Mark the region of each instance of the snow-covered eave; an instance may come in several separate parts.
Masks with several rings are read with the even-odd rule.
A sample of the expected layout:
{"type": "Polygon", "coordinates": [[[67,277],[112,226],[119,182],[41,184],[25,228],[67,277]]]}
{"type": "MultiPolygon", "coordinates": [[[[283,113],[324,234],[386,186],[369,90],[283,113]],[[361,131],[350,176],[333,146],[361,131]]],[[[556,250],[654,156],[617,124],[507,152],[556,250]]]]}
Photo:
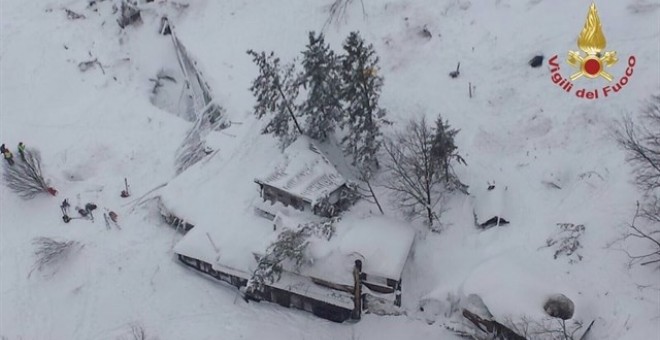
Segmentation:
{"type": "Polygon", "coordinates": [[[332,194],[343,187],[347,186],[347,182],[345,179],[339,184],[333,187],[329,187],[323,194],[317,195],[317,197],[305,197],[278,186],[273,185],[258,178],[254,178],[254,182],[260,185],[268,186],[275,189],[285,192],[290,195],[300,199],[307,203],[313,206],[317,203],[319,199],[328,195],[332,194]]]}
{"type": "Polygon", "coordinates": [[[349,293],[321,286],[315,283],[308,277],[285,271],[279,281],[265,285],[287,291],[315,300],[346,309],[352,310],[354,307],[353,295],[349,293]]]}
{"type": "Polygon", "coordinates": [[[212,266],[214,270],[235,276],[239,277],[246,280],[249,280],[252,276],[251,274],[242,270],[227,266],[216,262],[217,263],[212,263],[212,266]]]}

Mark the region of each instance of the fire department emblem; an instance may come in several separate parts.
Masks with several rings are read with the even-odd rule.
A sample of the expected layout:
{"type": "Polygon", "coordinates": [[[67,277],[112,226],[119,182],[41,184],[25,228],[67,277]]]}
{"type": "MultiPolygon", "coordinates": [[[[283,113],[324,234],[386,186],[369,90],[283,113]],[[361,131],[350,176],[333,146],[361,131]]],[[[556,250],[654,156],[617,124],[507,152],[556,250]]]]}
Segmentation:
{"type": "Polygon", "coordinates": [[[617,56],[615,51],[602,52],[606,47],[606,40],[602,29],[602,25],[595,5],[593,2],[589,9],[586,21],[577,41],[577,45],[581,51],[569,51],[567,61],[572,66],[579,70],[570,76],[570,80],[573,81],[583,76],[590,78],[602,77],[612,82],[613,76],[604,70],[605,68],[613,66],[618,60],[617,56]],[[583,56],[582,51],[587,54],[583,56]]]}

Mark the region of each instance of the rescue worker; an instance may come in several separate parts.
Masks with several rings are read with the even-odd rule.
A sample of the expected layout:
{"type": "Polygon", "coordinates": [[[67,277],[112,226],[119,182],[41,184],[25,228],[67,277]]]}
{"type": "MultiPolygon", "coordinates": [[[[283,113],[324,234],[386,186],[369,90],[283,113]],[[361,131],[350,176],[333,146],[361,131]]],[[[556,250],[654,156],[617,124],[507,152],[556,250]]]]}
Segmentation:
{"type": "Polygon", "coordinates": [[[18,151],[20,156],[23,161],[25,161],[25,150],[26,148],[23,142],[19,142],[18,147],[18,151]]]}
{"type": "Polygon", "coordinates": [[[10,165],[14,165],[13,154],[7,149],[6,148],[3,154],[4,158],[9,164],[10,165]]]}

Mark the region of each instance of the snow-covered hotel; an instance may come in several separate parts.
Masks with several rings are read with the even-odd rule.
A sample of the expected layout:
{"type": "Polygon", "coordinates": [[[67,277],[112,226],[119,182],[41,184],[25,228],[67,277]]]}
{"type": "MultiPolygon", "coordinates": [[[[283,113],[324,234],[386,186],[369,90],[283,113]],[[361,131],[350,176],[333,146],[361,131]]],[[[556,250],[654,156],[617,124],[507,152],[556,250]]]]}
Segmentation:
{"type": "MultiPolygon", "coordinates": [[[[301,309],[330,320],[340,322],[350,319],[359,319],[363,310],[376,312],[394,308],[401,304],[402,273],[414,240],[414,232],[407,224],[381,216],[369,216],[351,212],[338,219],[329,220],[320,216],[334,215],[347,208],[344,200],[347,182],[314,143],[302,136],[271,164],[255,171],[256,190],[246,190],[250,194],[220,206],[222,219],[213,218],[218,212],[210,213],[197,204],[189,204],[192,199],[202,202],[217,202],[217,191],[212,182],[189,183],[185,173],[163,192],[160,199],[161,213],[168,222],[181,228],[185,235],[174,247],[174,252],[182,263],[242,291],[246,299],[270,301],[286,307],[301,309]],[[286,258],[278,264],[281,274],[260,284],[257,289],[252,289],[251,281],[260,267],[259,261],[285,233],[293,234],[306,232],[306,236],[300,245],[304,251],[299,262],[286,258]],[[310,229],[311,225],[327,224],[332,221],[332,228],[321,231],[310,229]]],[[[211,164],[187,170],[196,173],[192,178],[213,178],[199,173],[206,171],[213,173],[211,164]]]]}

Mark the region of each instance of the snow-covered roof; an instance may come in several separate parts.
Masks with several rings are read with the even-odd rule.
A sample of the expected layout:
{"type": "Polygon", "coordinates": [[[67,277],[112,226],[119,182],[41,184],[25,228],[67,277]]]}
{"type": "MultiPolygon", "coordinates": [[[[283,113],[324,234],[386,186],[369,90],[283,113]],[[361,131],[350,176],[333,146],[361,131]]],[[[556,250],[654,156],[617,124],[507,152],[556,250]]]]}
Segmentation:
{"type": "Polygon", "coordinates": [[[362,263],[362,270],[368,276],[399,280],[414,240],[414,231],[407,225],[388,218],[376,216],[362,219],[358,218],[346,218],[337,224],[337,233],[335,241],[324,244],[317,244],[311,247],[311,255],[314,260],[314,265],[303,268],[305,274],[314,277],[341,284],[353,285],[352,272],[355,260],[360,259],[362,263]]]}
{"type": "MultiPolygon", "coordinates": [[[[362,260],[364,272],[369,276],[399,280],[414,239],[414,232],[405,224],[383,217],[373,217],[361,218],[353,217],[339,221],[335,226],[336,230],[334,236],[329,240],[322,238],[310,237],[306,255],[309,260],[298,269],[298,274],[289,273],[304,278],[311,286],[303,289],[307,291],[314,291],[311,287],[317,287],[308,278],[312,277],[343,285],[353,285],[352,272],[356,258],[362,260]]],[[[212,264],[218,269],[231,268],[249,277],[257,265],[253,253],[263,254],[270,243],[277,238],[278,234],[286,229],[298,228],[303,222],[293,217],[289,217],[278,214],[274,222],[256,216],[242,221],[224,221],[215,226],[205,225],[197,225],[183,237],[174,249],[176,253],[199,259],[212,264]],[[279,225],[274,231],[273,223],[279,225]]],[[[288,282],[286,286],[295,286],[301,284],[288,282]]],[[[273,286],[280,288],[281,283],[273,286]]]]}
{"type": "Polygon", "coordinates": [[[299,197],[313,204],[319,199],[333,192],[346,183],[345,179],[312,140],[304,136],[300,136],[296,141],[286,148],[282,159],[271,164],[271,173],[265,176],[256,178],[256,182],[274,187],[299,197]]]}

